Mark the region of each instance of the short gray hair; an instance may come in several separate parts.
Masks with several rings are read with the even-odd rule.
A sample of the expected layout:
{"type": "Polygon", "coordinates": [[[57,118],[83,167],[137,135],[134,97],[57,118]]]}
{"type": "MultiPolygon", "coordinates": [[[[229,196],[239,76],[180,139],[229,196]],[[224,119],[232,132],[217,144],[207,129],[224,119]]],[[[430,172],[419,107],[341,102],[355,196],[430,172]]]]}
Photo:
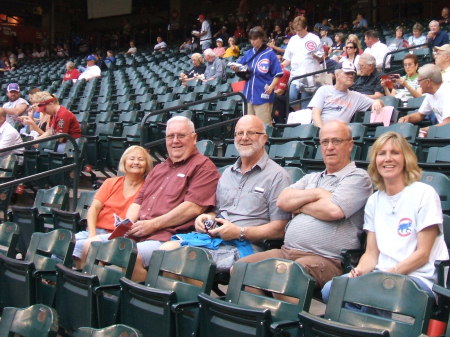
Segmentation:
{"type": "Polygon", "coordinates": [[[208,56],[215,57],[216,55],[212,49],[210,48],[206,48],[208,49],[204,50],[203,54],[205,55],[203,56],[208,56]]]}
{"type": "Polygon", "coordinates": [[[432,20],[431,22],[430,20],[429,27],[433,24],[437,24],[439,27],[439,22],[436,20],[432,20]]]}
{"type": "Polygon", "coordinates": [[[418,69],[418,72],[422,79],[426,79],[426,78],[430,79],[433,83],[440,84],[443,82],[442,77],[441,70],[437,65],[433,64],[427,64],[425,65],[424,65],[418,69]]]}
{"type": "Polygon", "coordinates": [[[368,65],[373,65],[375,68],[376,64],[376,60],[374,56],[370,54],[366,53],[364,53],[360,55],[360,60],[362,60],[368,65]]]}
{"type": "Polygon", "coordinates": [[[170,123],[175,122],[183,122],[188,125],[189,128],[191,132],[195,132],[195,127],[193,122],[188,118],[184,116],[174,116],[167,121],[167,128],[169,127],[170,123]]]}
{"type": "Polygon", "coordinates": [[[66,64],[66,68],[67,67],[74,69],[75,67],[75,66],[74,62],[70,61],[69,60],[66,64]]]}

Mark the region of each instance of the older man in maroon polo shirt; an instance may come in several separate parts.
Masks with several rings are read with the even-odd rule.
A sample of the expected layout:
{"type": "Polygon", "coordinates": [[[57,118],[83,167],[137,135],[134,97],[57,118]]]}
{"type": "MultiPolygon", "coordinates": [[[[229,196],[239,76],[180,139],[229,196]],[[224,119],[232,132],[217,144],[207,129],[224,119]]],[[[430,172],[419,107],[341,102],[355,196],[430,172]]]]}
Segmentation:
{"type": "Polygon", "coordinates": [[[197,137],[193,123],[188,118],[178,116],[172,118],[167,122],[166,137],[166,145],[169,157],[166,161],[156,166],[147,177],[143,187],[134,202],[127,211],[127,217],[135,223],[128,234],[142,238],[137,244],[138,256],[132,279],[136,281],[141,281],[145,279],[151,256],[154,250],[158,249],[163,242],[170,240],[171,235],[193,231],[195,218],[204,212],[210,207],[214,207],[216,202],[215,193],[219,175],[215,165],[206,157],[200,154],[196,148],[197,137]]]}

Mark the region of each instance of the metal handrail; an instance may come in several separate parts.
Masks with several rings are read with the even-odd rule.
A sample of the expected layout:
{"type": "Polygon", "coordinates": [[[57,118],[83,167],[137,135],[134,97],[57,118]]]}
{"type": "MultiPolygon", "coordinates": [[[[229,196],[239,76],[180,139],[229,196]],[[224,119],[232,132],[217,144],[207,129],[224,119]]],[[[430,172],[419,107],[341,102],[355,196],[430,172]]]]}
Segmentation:
{"type": "Polygon", "coordinates": [[[287,89],[285,93],[285,107],[286,117],[288,116],[289,112],[290,105],[304,101],[305,99],[295,100],[291,102],[290,101],[289,92],[290,94],[290,88],[292,84],[292,82],[296,80],[301,79],[318,74],[324,73],[334,69],[334,67],[330,68],[322,69],[321,70],[301,75],[295,76],[291,78],[290,79],[287,85],[287,89]]]}
{"type": "Polygon", "coordinates": [[[390,55],[403,52],[410,50],[416,49],[427,46],[430,51],[430,56],[432,52],[432,44],[430,43],[425,43],[420,45],[395,50],[387,53],[386,53],[383,59],[383,63],[382,70],[383,73],[386,73],[386,70],[389,70],[390,72],[390,69],[386,69],[386,63],[387,60],[390,55]]]}
{"type": "Polygon", "coordinates": [[[2,149],[0,149],[0,153],[20,148],[24,148],[31,145],[37,144],[51,140],[56,139],[65,138],[73,144],[74,150],[74,162],[71,164],[65,165],[58,168],[49,170],[32,175],[26,177],[20,178],[0,184],[0,189],[6,188],[31,181],[40,179],[57,173],[74,170],[75,172],[73,182],[73,201],[72,210],[76,209],[77,200],[78,196],[78,182],[80,173],[80,169],[78,164],[79,160],[80,153],[79,148],[75,140],[68,134],[64,133],[58,134],[47,137],[22,143],[22,144],[13,145],[2,149]]]}

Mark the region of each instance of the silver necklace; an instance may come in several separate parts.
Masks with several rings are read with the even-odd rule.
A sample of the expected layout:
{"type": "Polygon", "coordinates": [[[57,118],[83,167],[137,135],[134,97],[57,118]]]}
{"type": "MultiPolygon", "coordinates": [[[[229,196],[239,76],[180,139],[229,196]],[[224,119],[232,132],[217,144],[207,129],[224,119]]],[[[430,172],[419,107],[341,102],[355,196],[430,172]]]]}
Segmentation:
{"type": "Polygon", "coordinates": [[[396,194],[391,196],[389,195],[387,195],[387,199],[389,204],[391,207],[392,208],[391,213],[394,214],[396,213],[396,208],[401,196],[402,191],[396,194]]]}

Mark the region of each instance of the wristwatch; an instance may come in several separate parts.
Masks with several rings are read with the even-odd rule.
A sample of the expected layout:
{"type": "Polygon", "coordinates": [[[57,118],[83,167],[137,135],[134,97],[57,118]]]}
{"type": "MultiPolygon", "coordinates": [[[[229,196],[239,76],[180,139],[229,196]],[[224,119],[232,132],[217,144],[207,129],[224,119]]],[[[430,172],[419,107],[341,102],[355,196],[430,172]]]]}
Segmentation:
{"type": "Polygon", "coordinates": [[[246,235],[245,233],[246,227],[241,227],[240,230],[239,240],[242,241],[246,240],[246,235]]]}

